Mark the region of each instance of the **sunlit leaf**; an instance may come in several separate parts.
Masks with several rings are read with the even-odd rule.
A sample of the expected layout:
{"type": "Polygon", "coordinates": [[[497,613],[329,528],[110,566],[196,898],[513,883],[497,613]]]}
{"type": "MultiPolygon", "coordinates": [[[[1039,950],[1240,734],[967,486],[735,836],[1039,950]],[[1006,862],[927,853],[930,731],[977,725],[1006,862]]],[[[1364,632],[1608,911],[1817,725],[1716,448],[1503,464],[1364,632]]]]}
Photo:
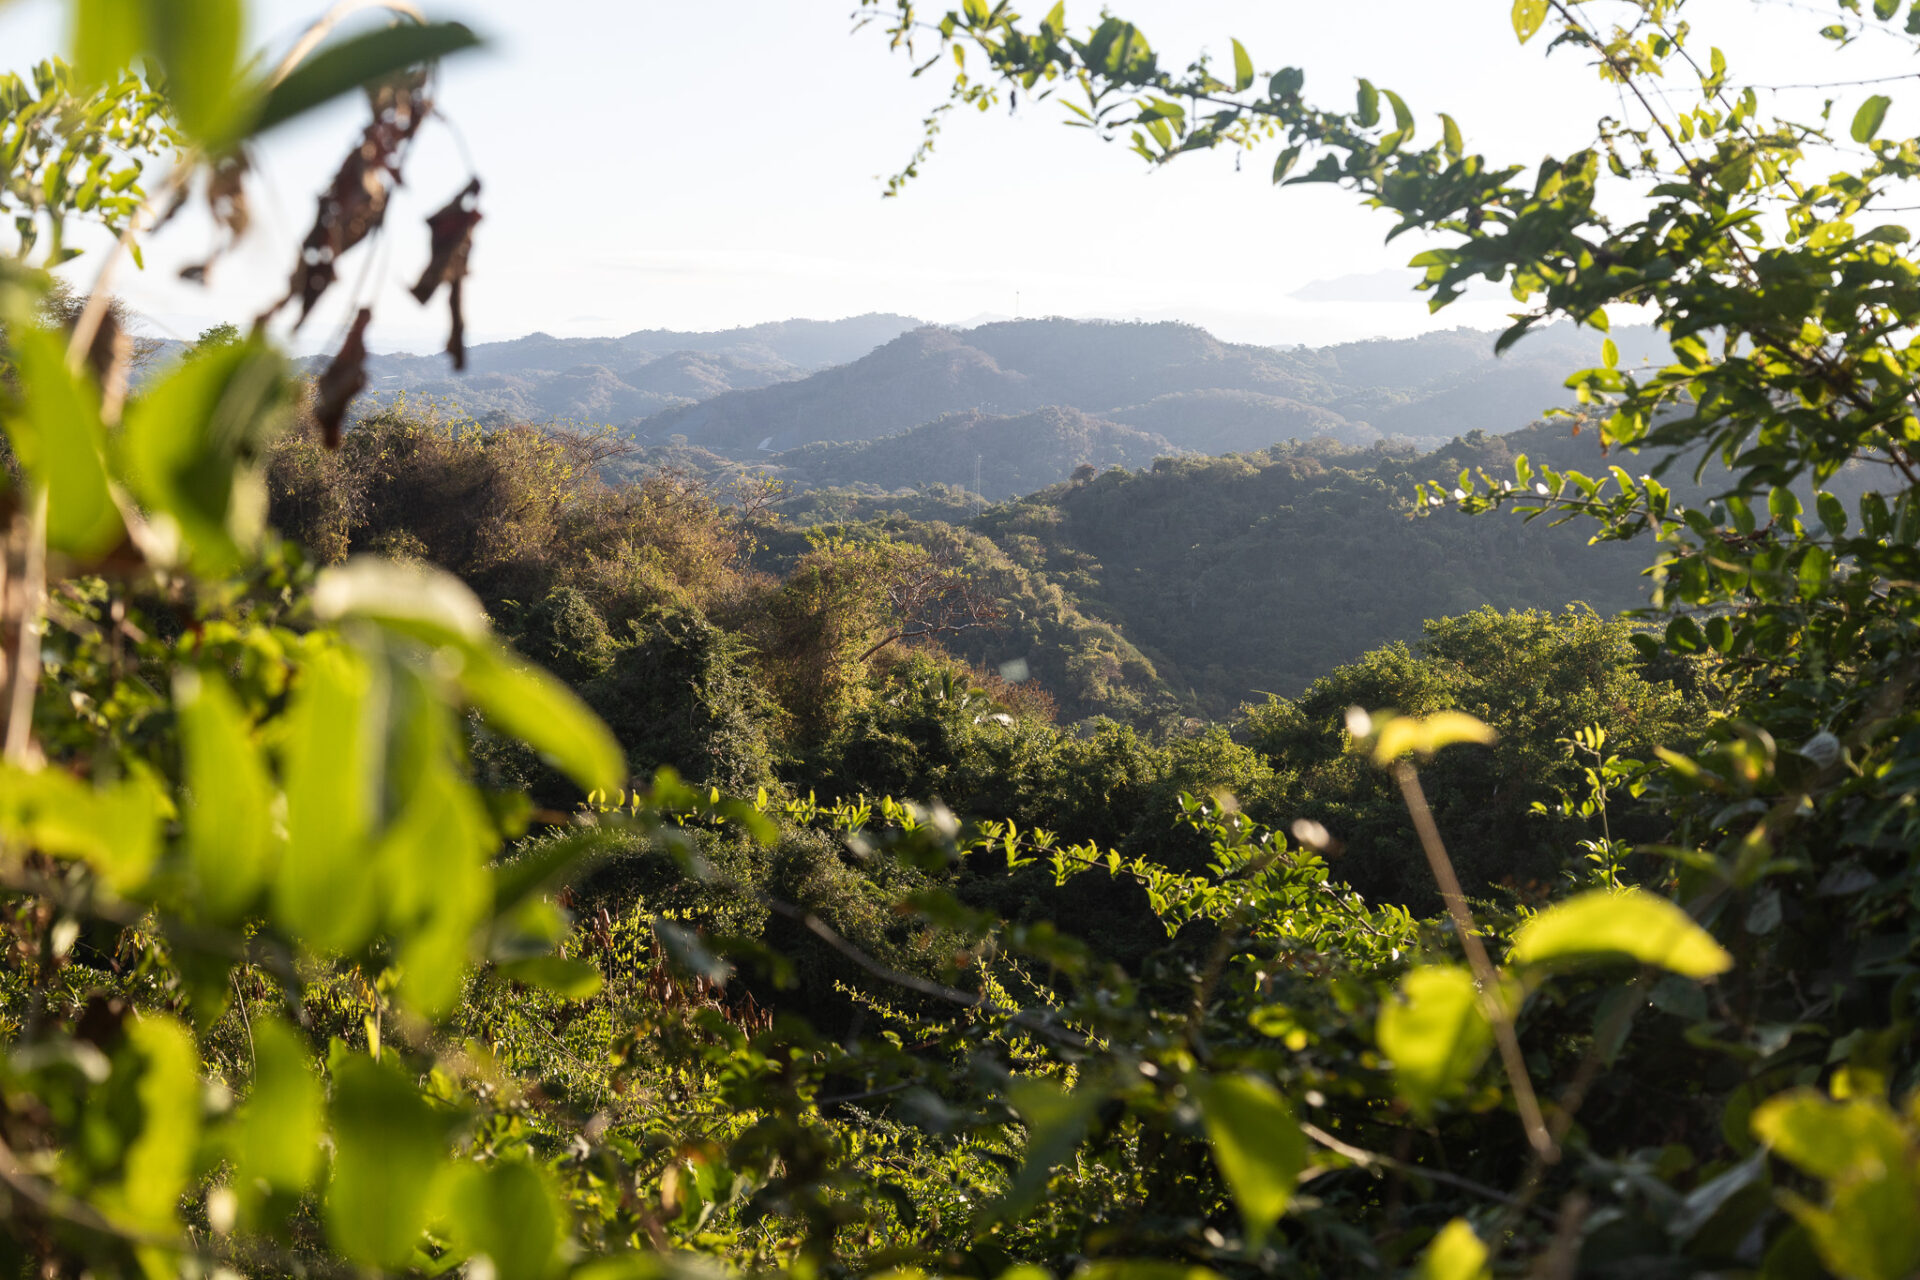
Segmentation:
{"type": "Polygon", "coordinates": [[[1376,764],[1385,765],[1409,753],[1429,757],[1445,746],[1461,743],[1491,744],[1496,736],[1491,728],[1473,717],[1457,711],[1442,711],[1426,717],[1394,716],[1374,723],[1373,758],[1376,764]]]}
{"type": "Polygon", "coordinates": [[[1527,922],[1516,935],[1508,961],[1532,965],[1562,964],[1622,957],[1699,979],[1719,974],[1732,967],[1732,956],[1704,929],[1673,901],[1636,888],[1621,891],[1593,890],[1549,907],[1527,922]]]}
{"type": "Polygon", "coordinates": [[[525,958],[501,964],[498,968],[504,976],[550,991],[566,999],[576,1000],[589,998],[598,993],[603,984],[603,976],[597,967],[587,962],[550,955],[525,958]]]}
{"type": "Polygon", "coordinates": [[[183,671],[174,680],[184,759],[186,852],[194,877],[196,902],[215,920],[235,920],[244,914],[272,876],[276,854],[272,815],[275,790],[264,760],[252,739],[247,719],[223,681],[216,676],[183,671]]]}
{"type": "Polygon", "coordinates": [[[1459,966],[1422,966],[1407,973],[1396,993],[1382,1001],[1376,1029],[1379,1046],[1393,1064],[1395,1091],[1422,1120],[1431,1116],[1436,1101],[1459,1089],[1477,1073],[1492,1044],[1492,1028],[1485,1015],[1482,998],[1470,973],[1459,966]]]}
{"type": "Polygon", "coordinates": [[[1256,1249],[1288,1206],[1307,1157],[1306,1141],[1286,1102],[1269,1082],[1249,1075],[1211,1077],[1195,1086],[1214,1158],[1241,1213],[1251,1243],[1256,1249]]]}
{"type": "Polygon", "coordinates": [[[49,546],[87,559],[112,549],[124,536],[124,524],[110,491],[103,455],[105,436],[98,390],[87,376],[68,371],[64,339],[51,331],[29,326],[14,326],[9,336],[20,394],[4,421],[22,467],[47,496],[47,538],[49,546]]]}
{"type": "Polygon", "coordinates": [[[1414,1275],[1420,1280],[1484,1280],[1491,1275],[1489,1251],[1466,1220],[1455,1218],[1439,1231],[1423,1253],[1414,1275]]]}
{"type": "Polygon", "coordinates": [[[1513,29],[1520,42],[1524,44],[1532,38],[1542,27],[1549,11],[1549,0],[1515,0],[1511,13],[1513,29]]]}
{"type": "Polygon", "coordinates": [[[250,1089],[237,1121],[233,1152],[243,1187],[257,1180],[276,1191],[299,1192],[309,1186],[318,1168],[324,1099],[320,1085],[312,1072],[306,1046],[296,1032],[277,1020],[257,1017],[250,1025],[250,1044],[254,1067],[250,1089]]]}
{"type": "Polygon", "coordinates": [[[434,1178],[443,1161],[453,1118],[435,1110],[400,1069],[351,1053],[336,1066],[330,1122],[335,1150],[333,1176],[326,1195],[325,1219],[330,1240],[347,1258],[371,1266],[402,1270],[428,1221],[434,1178]]]}
{"type": "Polygon", "coordinates": [[[557,1196],[538,1169],[516,1160],[487,1166],[467,1164],[452,1177],[445,1196],[445,1210],[454,1240],[463,1253],[485,1255],[499,1280],[538,1280],[553,1270],[568,1226],[557,1196]]]}

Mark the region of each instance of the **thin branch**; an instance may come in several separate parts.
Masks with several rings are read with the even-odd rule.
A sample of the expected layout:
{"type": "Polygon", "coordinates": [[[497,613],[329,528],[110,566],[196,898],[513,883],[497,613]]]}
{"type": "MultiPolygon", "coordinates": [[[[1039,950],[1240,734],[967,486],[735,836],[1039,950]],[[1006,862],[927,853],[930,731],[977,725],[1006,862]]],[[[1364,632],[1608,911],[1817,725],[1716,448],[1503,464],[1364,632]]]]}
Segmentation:
{"type": "Polygon", "coordinates": [[[1441,840],[1415,770],[1404,760],[1395,765],[1393,771],[1454,925],[1459,934],[1490,1022],[1528,1140],[1541,1160],[1550,1163],[1558,1158],[1558,1146],[1546,1126],[1499,985],[1499,978],[1482,943],[1452,863],[1441,840]]]}

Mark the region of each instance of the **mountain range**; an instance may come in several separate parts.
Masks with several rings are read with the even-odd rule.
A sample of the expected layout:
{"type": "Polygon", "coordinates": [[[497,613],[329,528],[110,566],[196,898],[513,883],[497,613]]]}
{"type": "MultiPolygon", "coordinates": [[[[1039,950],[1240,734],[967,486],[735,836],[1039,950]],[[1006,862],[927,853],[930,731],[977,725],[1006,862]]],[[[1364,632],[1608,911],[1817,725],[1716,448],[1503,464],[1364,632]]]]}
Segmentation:
{"type": "MultiPolygon", "coordinates": [[[[542,334],[472,348],[468,374],[454,379],[440,357],[385,355],[368,361],[375,403],[399,395],[445,399],[476,419],[611,425],[639,450],[627,468],[670,462],[710,474],[748,470],[779,479],[796,491],[841,487],[902,493],[943,483],[998,500],[1059,483],[1081,466],[1142,468],[1158,457],[1248,453],[1293,440],[1322,440],[1361,448],[1384,440],[1426,452],[1474,429],[1503,435],[1570,401],[1563,381],[1569,369],[1600,362],[1600,335],[1562,325],[1538,332],[1496,358],[1490,333],[1462,329],[1411,338],[1285,349],[1226,342],[1192,325],[1039,319],[996,321],[965,329],[930,326],[901,315],[876,314],[835,321],[792,320],[712,333],[652,330],[606,339],[561,339],[542,334]]],[[[1661,358],[1665,350],[1648,329],[1614,333],[1624,363],[1661,358]]]]}

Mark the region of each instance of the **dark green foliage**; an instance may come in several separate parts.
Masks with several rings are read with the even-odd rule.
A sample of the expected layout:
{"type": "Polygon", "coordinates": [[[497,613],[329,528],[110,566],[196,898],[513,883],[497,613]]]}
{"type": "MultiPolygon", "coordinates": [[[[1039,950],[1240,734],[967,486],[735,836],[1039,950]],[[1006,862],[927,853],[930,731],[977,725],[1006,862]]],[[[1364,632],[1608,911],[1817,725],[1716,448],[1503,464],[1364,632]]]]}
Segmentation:
{"type": "MultiPolygon", "coordinates": [[[[1353,707],[1424,716],[1443,709],[1465,710],[1501,735],[1494,747],[1456,747],[1422,770],[1423,783],[1468,892],[1480,897],[1501,884],[1531,901],[1551,891],[1574,867],[1568,853],[1590,828],[1580,819],[1534,812],[1566,793],[1584,794],[1580,760],[1569,742],[1575,731],[1596,724],[1608,732],[1608,749],[1630,759],[1650,760],[1655,746],[1684,750],[1707,732],[1708,702],[1683,682],[1649,679],[1626,625],[1574,608],[1560,614],[1482,609],[1461,617],[1429,622],[1417,647],[1391,644],[1314,682],[1297,700],[1274,698],[1248,709],[1239,733],[1283,774],[1271,797],[1277,817],[1317,819],[1345,847],[1331,862],[1337,874],[1373,899],[1437,907],[1430,874],[1392,780],[1351,749],[1345,715],[1353,707]]],[[[1649,812],[1624,802],[1610,817],[1616,835],[1630,840],[1658,829],[1649,812]]]]}

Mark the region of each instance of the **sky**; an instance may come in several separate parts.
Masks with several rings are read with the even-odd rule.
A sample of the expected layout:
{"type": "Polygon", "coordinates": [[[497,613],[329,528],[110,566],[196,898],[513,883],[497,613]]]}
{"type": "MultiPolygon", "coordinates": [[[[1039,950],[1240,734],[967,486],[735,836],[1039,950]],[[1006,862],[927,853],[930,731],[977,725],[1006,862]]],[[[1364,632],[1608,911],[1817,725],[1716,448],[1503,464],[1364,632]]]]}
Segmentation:
{"type": "MultiPolygon", "coordinates": [[[[1120,144],[1102,145],[1050,103],[949,120],[932,161],[898,199],[882,199],[886,179],[913,151],[924,114],[945,96],[944,72],[916,81],[877,29],[853,32],[851,0],[432,0],[430,14],[469,22],[488,45],[445,66],[439,104],[459,130],[429,129],[416,151],[381,247],[360,249],[376,309],[375,350],[435,350],[444,339],[444,318],[405,293],[426,255],[425,218],[476,172],[486,184],[468,291],[469,339],[622,334],[645,328],[710,330],[794,317],[828,319],[882,310],[949,325],[1015,315],[1189,320],[1237,341],[1311,345],[1465,325],[1494,328],[1511,305],[1498,294],[1469,299],[1431,318],[1405,263],[1421,246],[1407,238],[1383,245],[1389,221],[1335,188],[1270,186],[1271,155],[1199,154],[1154,171],[1120,144]]],[[[1109,0],[1176,67],[1205,50],[1224,60],[1236,35],[1264,74],[1284,64],[1305,68],[1309,99],[1349,102],[1357,75],[1401,92],[1432,136],[1434,111],[1453,114],[1472,149],[1528,166],[1591,141],[1595,119],[1619,106],[1575,53],[1515,44],[1506,0],[1109,0]]],[[[255,237],[201,289],[173,278],[210,243],[205,223],[181,218],[149,245],[147,270],[120,274],[113,285],[158,334],[186,338],[221,320],[244,324],[282,289],[318,193],[358,129],[356,109],[346,104],[269,135],[256,151],[255,237]]],[[[1868,40],[1840,55],[1811,34],[1833,14],[1831,0],[1692,0],[1694,29],[1762,80],[1784,83],[1912,72],[1910,45],[1868,40]]],[[[0,66],[17,70],[65,43],[60,0],[0,0],[0,66]]],[[[277,52],[323,7],[318,0],[255,0],[251,38],[277,52]]],[[[288,341],[305,351],[337,342],[350,300],[338,287],[334,301],[288,341]]],[[[1068,0],[1075,27],[1097,20],[1099,3],[1068,0]]],[[[1866,88],[1838,90],[1844,122],[1866,88]]],[[[84,288],[91,268],[84,256],[72,271],[84,288]]],[[[349,259],[341,278],[358,281],[362,263],[349,259]]],[[[1817,110],[1820,93],[1792,100],[1817,110]]]]}

